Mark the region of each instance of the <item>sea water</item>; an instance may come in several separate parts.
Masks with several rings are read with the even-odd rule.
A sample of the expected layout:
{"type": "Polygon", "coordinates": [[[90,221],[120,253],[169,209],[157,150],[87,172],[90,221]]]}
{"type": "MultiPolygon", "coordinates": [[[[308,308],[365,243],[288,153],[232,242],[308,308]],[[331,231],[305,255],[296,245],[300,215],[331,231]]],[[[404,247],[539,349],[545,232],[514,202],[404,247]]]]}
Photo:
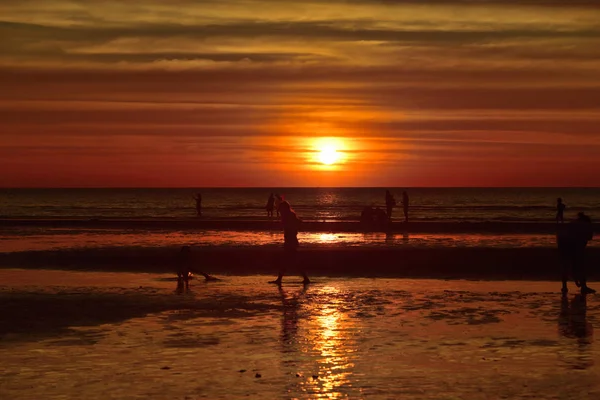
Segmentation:
{"type": "MultiPolygon", "coordinates": [[[[201,192],[202,198],[203,219],[261,219],[266,217],[265,207],[269,193],[278,193],[290,202],[300,217],[306,220],[357,220],[364,206],[385,207],[385,188],[233,188],[121,189],[0,189],[0,217],[7,218],[185,218],[196,216],[194,195],[201,192]]],[[[399,204],[404,190],[410,195],[410,220],[459,222],[470,221],[554,221],[557,197],[562,197],[567,207],[564,218],[573,219],[580,210],[593,217],[600,218],[600,188],[389,188],[399,204]]],[[[398,219],[402,219],[402,210],[399,208],[393,211],[398,219]]]]}

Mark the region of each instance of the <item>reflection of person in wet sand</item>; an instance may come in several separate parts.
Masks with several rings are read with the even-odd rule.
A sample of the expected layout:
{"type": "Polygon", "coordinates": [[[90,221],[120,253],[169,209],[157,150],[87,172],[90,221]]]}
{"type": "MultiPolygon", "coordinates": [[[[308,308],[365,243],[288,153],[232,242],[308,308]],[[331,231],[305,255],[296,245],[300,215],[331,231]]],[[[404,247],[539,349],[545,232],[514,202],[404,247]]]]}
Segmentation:
{"type": "MultiPolygon", "coordinates": [[[[284,201],[280,204],[279,209],[284,231],[284,259],[280,266],[279,274],[276,280],[269,282],[280,285],[286,270],[289,266],[298,267],[297,249],[299,245],[297,237],[299,226],[302,221],[297,216],[295,212],[291,208],[289,202],[284,201]]],[[[303,277],[303,284],[309,284],[310,281],[304,270],[300,270],[303,277]]]]}
{"type": "Polygon", "coordinates": [[[593,237],[593,226],[590,218],[582,212],[580,212],[577,219],[566,225],[561,225],[557,233],[557,244],[563,269],[562,276],[562,287],[561,292],[568,293],[567,283],[570,272],[577,286],[581,288],[581,294],[591,294],[597,292],[593,289],[588,287],[585,268],[585,251],[587,244],[593,237]]]}
{"type": "Polygon", "coordinates": [[[180,251],[177,262],[177,273],[178,287],[185,284],[186,288],[189,287],[189,281],[193,273],[197,273],[203,275],[206,281],[215,281],[220,280],[206,273],[196,269],[191,266],[191,246],[183,246],[180,251]]]}
{"type": "Polygon", "coordinates": [[[559,318],[559,330],[562,336],[582,339],[590,338],[593,334],[593,327],[587,320],[587,299],[585,295],[575,295],[571,301],[568,300],[568,296],[563,296],[561,302],[561,310],[559,318]]]}
{"type": "Polygon", "coordinates": [[[284,347],[287,347],[295,342],[298,328],[298,311],[301,305],[300,301],[306,293],[308,286],[304,285],[303,289],[295,296],[288,297],[286,293],[281,286],[279,288],[283,309],[282,329],[281,338],[284,347]]]}
{"type": "Polygon", "coordinates": [[[279,292],[281,298],[282,308],[281,330],[280,337],[281,350],[282,354],[280,358],[284,369],[291,374],[296,374],[296,378],[291,379],[287,388],[289,394],[298,392],[303,390],[299,374],[305,366],[303,362],[305,356],[300,345],[308,339],[305,337],[299,337],[298,332],[300,316],[300,311],[302,307],[304,296],[309,286],[304,284],[302,290],[289,296],[280,285],[279,292]]]}
{"type": "Polygon", "coordinates": [[[570,360],[566,360],[578,369],[584,369],[593,365],[593,360],[589,353],[589,346],[593,340],[593,325],[587,321],[587,299],[585,295],[575,295],[571,302],[565,294],[562,298],[558,325],[559,332],[563,337],[577,340],[578,352],[569,352],[570,360]]]}

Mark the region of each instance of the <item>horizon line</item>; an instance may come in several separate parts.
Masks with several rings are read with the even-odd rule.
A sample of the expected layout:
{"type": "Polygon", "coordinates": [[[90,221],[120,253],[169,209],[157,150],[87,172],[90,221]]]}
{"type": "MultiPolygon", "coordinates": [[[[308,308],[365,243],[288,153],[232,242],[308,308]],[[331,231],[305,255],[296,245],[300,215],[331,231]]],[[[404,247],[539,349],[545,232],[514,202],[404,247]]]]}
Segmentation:
{"type": "Polygon", "coordinates": [[[399,189],[600,189],[600,186],[179,186],[175,187],[167,186],[67,186],[63,187],[59,186],[37,187],[0,187],[0,190],[44,190],[89,189],[93,190],[110,189],[162,189],[166,190],[171,189],[177,190],[181,189],[190,190],[221,189],[267,189],[271,190],[278,189],[384,189],[388,188],[399,189]]]}

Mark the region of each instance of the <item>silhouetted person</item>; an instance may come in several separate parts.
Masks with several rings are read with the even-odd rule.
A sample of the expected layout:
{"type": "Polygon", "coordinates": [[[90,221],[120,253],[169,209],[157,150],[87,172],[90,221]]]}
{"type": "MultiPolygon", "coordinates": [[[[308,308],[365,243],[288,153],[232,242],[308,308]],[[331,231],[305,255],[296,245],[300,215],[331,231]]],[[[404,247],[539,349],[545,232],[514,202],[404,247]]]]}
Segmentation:
{"type": "MultiPolygon", "coordinates": [[[[288,266],[291,265],[297,268],[298,264],[297,250],[299,243],[297,237],[299,226],[302,221],[298,218],[295,212],[291,208],[290,204],[286,201],[282,201],[279,207],[284,233],[284,259],[280,266],[279,274],[276,280],[269,282],[281,285],[283,277],[288,266]]],[[[309,284],[310,282],[309,278],[303,270],[301,270],[303,278],[303,284],[309,284]]]]}
{"type": "Polygon", "coordinates": [[[409,197],[406,191],[403,191],[402,196],[402,200],[403,210],[405,218],[405,222],[408,222],[409,202],[409,197]]]}
{"type": "Polygon", "coordinates": [[[389,220],[391,220],[392,216],[393,207],[397,206],[396,205],[396,201],[393,196],[390,192],[389,190],[386,190],[385,198],[386,208],[386,213],[389,220]]]}
{"type": "Polygon", "coordinates": [[[389,219],[388,214],[383,210],[379,207],[376,207],[373,212],[374,222],[374,227],[378,229],[384,229],[389,221],[389,219]]]}
{"type": "Polygon", "coordinates": [[[562,198],[557,198],[557,203],[556,210],[557,208],[556,218],[556,222],[559,223],[564,223],[564,211],[566,207],[564,203],[562,202],[562,198]]]}
{"type": "Polygon", "coordinates": [[[196,206],[197,216],[199,216],[199,218],[202,214],[202,197],[200,193],[198,193],[193,197],[196,203],[196,206]]]}
{"type": "Polygon", "coordinates": [[[177,272],[178,286],[185,284],[186,288],[189,287],[189,280],[193,272],[203,275],[206,281],[217,281],[217,278],[213,277],[206,273],[191,267],[191,250],[190,246],[182,246],[178,257],[177,264],[177,272]]]}
{"type": "Polygon", "coordinates": [[[362,210],[360,220],[363,227],[368,229],[372,228],[374,221],[374,211],[372,207],[367,206],[362,210]]]}
{"type": "Polygon", "coordinates": [[[275,194],[274,205],[275,210],[278,218],[280,217],[280,206],[283,201],[283,197],[278,194],[275,194]]]}
{"type": "Polygon", "coordinates": [[[273,217],[273,212],[274,208],[275,198],[273,193],[271,193],[268,199],[266,206],[267,216],[269,217],[273,217]]]}
{"type": "Polygon", "coordinates": [[[581,294],[586,294],[595,293],[595,290],[587,287],[587,283],[585,263],[585,251],[587,244],[593,237],[593,225],[590,217],[580,211],[578,218],[565,226],[561,226],[557,233],[557,243],[563,269],[562,278],[562,290],[563,294],[568,293],[567,283],[570,269],[573,279],[578,287],[581,287],[581,294]]]}

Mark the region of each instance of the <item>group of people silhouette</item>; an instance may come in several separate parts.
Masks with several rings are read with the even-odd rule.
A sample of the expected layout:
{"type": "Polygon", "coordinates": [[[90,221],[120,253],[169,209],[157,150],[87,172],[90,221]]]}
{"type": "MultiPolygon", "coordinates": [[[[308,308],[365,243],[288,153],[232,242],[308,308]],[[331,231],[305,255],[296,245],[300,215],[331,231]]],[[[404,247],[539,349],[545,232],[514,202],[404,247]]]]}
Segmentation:
{"type": "MultiPolygon", "coordinates": [[[[564,214],[566,207],[562,199],[558,197],[556,207],[557,237],[557,244],[562,270],[561,280],[562,284],[561,293],[568,293],[567,284],[570,276],[583,295],[597,292],[587,285],[587,277],[585,265],[585,255],[587,244],[593,237],[594,231],[591,218],[583,212],[579,212],[576,219],[570,223],[564,225],[564,214]]],[[[280,195],[271,193],[267,201],[266,207],[267,215],[272,218],[274,211],[281,220],[283,228],[283,239],[284,261],[280,263],[278,277],[269,283],[281,285],[285,274],[289,267],[294,267],[298,269],[303,278],[302,284],[309,284],[310,280],[304,270],[299,267],[297,251],[299,244],[297,235],[302,221],[292,208],[290,203],[280,195]]],[[[366,207],[361,214],[361,223],[371,226],[383,226],[391,220],[393,209],[397,203],[390,191],[386,189],[385,198],[386,208],[385,212],[378,207],[366,207]]],[[[188,246],[182,246],[180,253],[177,270],[178,285],[188,285],[192,272],[198,272],[208,281],[219,280],[202,271],[195,270],[190,266],[189,255],[192,249],[188,246]]],[[[402,203],[405,219],[408,223],[409,197],[405,190],[402,195],[402,203]]],[[[202,211],[202,198],[200,192],[195,197],[198,216],[202,211]]]]}
{"type": "MultiPolygon", "coordinates": [[[[360,219],[361,225],[366,229],[383,229],[391,222],[393,210],[397,205],[397,203],[394,197],[389,190],[386,190],[385,197],[386,210],[385,211],[378,207],[369,206],[364,208],[362,211],[360,219]]],[[[408,194],[405,190],[402,194],[402,202],[401,200],[404,216],[404,222],[409,222],[409,198],[408,194]]]]}

